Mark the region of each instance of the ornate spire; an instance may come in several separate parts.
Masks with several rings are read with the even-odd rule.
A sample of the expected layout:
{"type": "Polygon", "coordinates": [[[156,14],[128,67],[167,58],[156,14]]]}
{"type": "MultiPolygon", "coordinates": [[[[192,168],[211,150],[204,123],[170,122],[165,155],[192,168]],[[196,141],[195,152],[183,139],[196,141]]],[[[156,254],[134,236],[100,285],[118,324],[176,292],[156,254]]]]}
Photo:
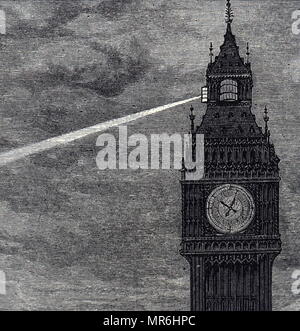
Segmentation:
{"type": "Polygon", "coordinates": [[[246,62],[248,65],[250,58],[250,52],[249,43],[247,43],[247,53],[246,51],[247,58],[247,62],[246,62]]]}
{"type": "Polygon", "coordinates": [[[196,117],[194,114],[194,108],[191,104],[190,111],[191,128],[192,142],[192,160],[195,161],[196,153],[196,134],[194,122],[196,117]]]}
{"type": "Polygon", "coordinates": [[[210,53],[210,63],[213,63],[213,55],[214,57],[213,50],[213,44],[211,41],[210,45],[210,49],[209,47],[210,53]]]}
{"type": "Polygon", "coordinates": [[[190,110],[191,114],[190,112],[191,127],[191,133],[193,134],[195,130],[194,122],[195,118],[195,116],[193,112],[194,110],[193,106],[191,104],[190,110]]]}
{"type": "Polygon", "coordinates": [[[270,132],[268,127],[268,123],[270,119],[268,115],[268,110],[266,105],[265,107],[265,112],[264,110],[265,117],[264,115],[265,127],[265,135],[267,138],[269,143],[270,139],[270,132]]]}
{"type": "MultiPolygon", "coordinates": [[[[221,47],[219,54],[214,54],[213,61],[208,66],[207,74],[238,74],[242,75],[243,74],[252,75],[250,63],[249,64],[245,63],[246,59],[242,58],[239,52],[239,48],[237,44],[235,36],[232,31],[233,13],[230,0],[227,0],[226,5],[226,17],[227,27],[226,32],[224,36],[224,41],[221,47]],[[237,62],[240,64],[237,66],[237,62]]],[[[213,55],[212,52],[212,44],[210,50],[210,54],[211,60],[213,55]]]]}
{"type": "Polygon", "coordinates": [[[228,25],[229,25],[233,22],[234,14],[234,13],[231,7],[231,3],[230,0],[227,0],[226,8],[226,12],[225,14],[226,20],[225,20],[228,25]]]}

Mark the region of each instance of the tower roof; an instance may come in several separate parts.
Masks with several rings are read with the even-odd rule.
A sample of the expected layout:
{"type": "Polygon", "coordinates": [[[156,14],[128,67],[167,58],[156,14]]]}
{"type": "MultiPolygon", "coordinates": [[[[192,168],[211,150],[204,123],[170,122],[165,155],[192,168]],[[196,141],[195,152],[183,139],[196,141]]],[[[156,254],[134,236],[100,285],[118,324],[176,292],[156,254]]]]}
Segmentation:
{"type": "Polygon", "coordinates": [[[225,107],[221,106],[215,106],[207,112],[203,117],[201,125],[198,128],[198,133],[202,133],[208,138],[229,138],[227,137],[236,138],[244,137],[253,138],[258,138],[263,136],[262,129],[257,125],[256,121],[255,116],[251,111],[251,106],[249,105],[245,106],[235,105],[225,107]]]}
{"type": "MultiPolygon", "coordinates": [[[[251,65],[247,62],[239,55],[239,48],[236,42],[236,38],[232,31],[233,18],[234,16],[231,6],[230,0],[227,0],[226,6],[225,21],[227,25],[223,43],[220,48],[220,53],[208,66],[207,73],[208,85],[210,88],[210,92],[212,103],[208,105],[207,111],[198,130],[200,132],[211,138],[224,137],[248,137],[257,138],[263,135],[261,128],[257,125],[255,117],[251,111],[251,101],[252,77],[251,65]],[[225,103],[220,100],[220,82],[232,79],[237,83],[236,91],[237,95],[236,101],[225,103]]],[[[250,53],[247,46],[247,54],[250,53]]]]}
{"type": "Polygon", "coordinates": [[[227,0],[225,20],[227,25],[226,32],[224,36],[224,42],[220,48],[220,52],[218,56],[216,56],[215,61],[211,63],[208,67],[208,74],[215,75],[221,74],[244,75],[251,74],[250,64],[246,63],[239,53],[239,48],[236,42],[236,38],[232,31],[232,24],[234,15],[231,6],[230,0],[227,0]]]}

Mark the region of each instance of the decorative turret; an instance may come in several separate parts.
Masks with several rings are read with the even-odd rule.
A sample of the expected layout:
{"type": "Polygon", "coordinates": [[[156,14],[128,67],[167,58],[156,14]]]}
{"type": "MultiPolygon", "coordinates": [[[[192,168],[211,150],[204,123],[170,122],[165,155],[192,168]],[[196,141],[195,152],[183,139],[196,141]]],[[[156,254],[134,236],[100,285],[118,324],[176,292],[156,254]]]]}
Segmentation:
{"type": "Polygon", "coordinates": [[[248,64],[249,66],[250,62],[250,52],[249,43],[247,43],[247,48],[246,55],[247,57],[246,64],[248,64]]]}
{"type": "Polygon", "coordinates": [[[191,133],[194,134],[195,130],[194,119],[195,121],[195,116],[193,112],[194,112],[194,109],[192,105],[191,105],[190,109],[190,113],[191,129],[191,133]]]}
{"type": "Polygon", "coordinates": [[[194,114],[194,108],[191,104],[190,111],[190,115],[191,127],[192,145],[192,160],[195,161],[196,151],[196,135],[195,124],[195,120],[196,116],[194,114]]]}
{"type": "Polygon", "coordinates": [[[213,44],[211,41],[210,45],[210,49],[209,47],[210,53],[209,52],[210,58],[210,62],[212,65],[213,61],[213,55],[214,57],[213,50],[213,44]]]}
{"type": "Polygon", "coordinates": [[[269,144],[270,132],[268,128],[268,123],[270,119],[268,115],[268,110],[266,105],[265,108],[264,114],[265,128],[265,135],[267,138],[269,144]]]}
{"type": "MultiPolygon", "coordinates": [[[[210,43],[210,62],[207,69],[207,81],[206,86],[202,88],[202,98],[207,104],[207,109],[200,126],[196,128],[196,133],[204,134],[206,146],[205,161],[205,176],[209,178],[214,177],[226,178],[231,177],[252,177],[259,176],[263,173],[266,177],[278,176],[278,160],[273,147],[270,143],[270,132],[268,128],[269,117],[266,108],[265,115],[265,132],[258,126],[255,116],[252,112],[252,96],[253,80],[251,66],[249,62],[250,51],[248,42],[246,49],[246,63],[239,53],[239,48],[232,30],[232,25],[234,16],[230,1],[226,2],[226,21],[227,27],[224,42],[220,48],[220,54],[213,59],[213,45],[210,43]]],[[[195,127],[193,110],[191,115],[192,133],[195,127]]]]}
{"type": "Polygon", "coordinates": [[[234,16],[230,1],[227,1],[226,8],[226,20],[227,28],[224,37],[224,42],[220,48],[220,52],[218,56],[215,57],[215,61],[213,61],[212,48],[212,43],[210,49],[210,62],[208,66],[207,73],[208,102],[228,102],[251,101],[253,84],[251,66],[249,62],[249,45],[247,45],[247,58],[246,63],[243,57],[240,56],[239,51],[234,34],[232,32],[232,24],[234,16]]]}

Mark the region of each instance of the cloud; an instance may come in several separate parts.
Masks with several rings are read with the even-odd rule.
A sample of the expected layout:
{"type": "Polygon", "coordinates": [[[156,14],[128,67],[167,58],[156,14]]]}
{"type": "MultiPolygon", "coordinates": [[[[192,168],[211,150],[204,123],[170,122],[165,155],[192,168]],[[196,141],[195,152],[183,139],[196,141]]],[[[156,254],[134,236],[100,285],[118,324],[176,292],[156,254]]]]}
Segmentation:
{"type": "Polygon", "coordinates": [[[67,169],[78,163],[79,156],[81,156],[85,152],[79,147],[76,149],[68,149],[58,150],[54,152],[44,153],[31,156],[30,158],[32,165],[42,168],[48,169],[52,169],[56,171],[62,171],[67,169]]]}
{"type": "Polygon", "coordinates": [[[95,13],[99,13],[104,16],[108,19],[112,20],[117,18],[126,12],[130,5],[135,5],[135,7],[138,5],[139,1],[137,0],[103,0],[99,5],[94,8],[95,13]]]}
{"type": "MultiPolygon", "coordinates": [[[[26,122],[30,123],[30,127],[38,129],[40,133],[45,132],[47,137],[61,134],[112,118],[116,116],[125,114],[126,110],[122,105],[112,100],[121,94],[131,85],[137,84],[151,70],[153,61],[146,47],[141,43],[137,37],[133,36],[117,42],[105,43],[98,41],[89,41],[81,40],[76,43],[72,40],[61,40],[51,43],[41,45],[34,53],[30,53],[16,70],[10,72],[11,79],[20,91],[26,91],[16,107],[14,98],[6,98],[6,114],[11,116],[17,121],[24,123],[24,112],[18,109],[24,105],[27,110],[26,122]]],[[[8,95],[12,92],[8,89],[8,95]]]]}
{"type": "Polygon", "coordinates": [[[48,20],[48,26],[51,28],[55,28],[68,22],[71,21],[80,15],[85,9],[82,5],[81,1],[67,0],[63,0],[65,1],[57,1],[53,3],[54,7],[54,9],[52,15],[48,20]]]}
{"type": "Polygon", "coordinates": [[[86,238],[72,232],[63,227],[57,227],[51,234],[51,238],[45,238],[44,236],[40,235],[32,237],[22,237],[23,249],[22,255],[25,255],[29,260],[43,262],[59,268],[72,266],[85,258],[84,249],[86,245],[86,238]]]}
{"type": "Polygon", "coordinates": [[[9,1],[3,5],[8,17],[8,27],[7,31],[9,36],[13,36],[18,38],[37,37],[47,38],[55,35],[60,36],[64,36],[72,34],[71,30],[64,28],[68,23],[74,20],[82,14],[100,14],[108,20],[114,20],[124,14],[129,6],[133,4],[137,5],[140,0],[104,0],[100,1],[68,0],[56,0],[39,2],[31,0],[21,3],[17,3],[9,1]]]}
{"type": "Polygon", "coordinates": [[[110,97],[115,96],[123,92],[127,85],[135,83],[144,76],[149,69],[151,61],[147,49],[143,47],[136,37],[134,36],[118,45],[102,44],[98,42],[94,42],[88,45],[84,43],[76,45],[72,42],[64,42],[60,44],[49,45],[45,48],[41,48],[36,54],[34,59],[22,69],[24,71],[18,72],[19,78],[27,88],[33,89],[35,91],[40,88],[44,88],[48,86],[69,85],[67,86],[86,88],[106,97],[110,97]]]}
{"type": "Polygon", "coordinates": [[[75,1],[67,0],[62,1],[58,0],[54,0],[50,2],[42,1],[28,1],[20,3],[8,2],[3,6],[7,14],[8,27],[7,31],[8,35],[19,38],[36,37],[48,37],[54,34],[60,35],[68,33],[63,28],[64,25],[78,16],[83,12],[89,10],[87,6],[84,6],[82,1],[78,0],[75,1]]]}
{"type": "Polygon", "coordinates": [[[58,186],[53,181],[51,175],[41,168],[31,167],[28,171],[24,171],[20,174],[5,168],[0,171],[1,178],[6,178],[0,188],[0,199],[9,203],[10,208],[17,213],[31,213],[35,214],[44,213],[55,213],[68,205],[68,196],[60,190],[58,186]]]}
{"type": "MultiPolygon", "coordinates": [[[[150,67],[150,63],[148,51],[142,47],[136,38],[132,38],[130,41],[128,51],[122,54],[120,50],[111,46],[103,48],[100,45],[101,52],[107,56],[106,66],[97,64],[86,67],[84,71],[81,74],[82,82],[78,81],[76,84],[82,87],[88,88],[97,92],[97,93],[106,97],[112,97],[121,94],[125,89],[127,85],[137,82],[143,77],[150,67]]],[[[93,46],[97,48],[97,43],[93,46]]]]}
{"type": "Polygon", "coordinates": [[[12,141],[0,136],[0,148],[1,152],[5,151],[6,150],[12,149],[18,146],[17,145],[17,144],[12,141]]]}

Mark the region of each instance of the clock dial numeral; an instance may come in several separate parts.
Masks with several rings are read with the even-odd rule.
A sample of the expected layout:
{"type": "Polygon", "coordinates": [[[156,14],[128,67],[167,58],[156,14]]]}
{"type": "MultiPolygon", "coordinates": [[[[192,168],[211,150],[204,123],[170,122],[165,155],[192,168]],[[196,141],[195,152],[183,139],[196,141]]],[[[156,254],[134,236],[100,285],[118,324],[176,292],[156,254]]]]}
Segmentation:
{"type": "Polygon", "coordinates": [[[224,234],[229,233],[237,233],[245,230],[249,225],[253,219],[255,210],[253,198],[249,192],[241,186],[230,184],[219,187],[212,192],[207,201],[207,214],[210,224],[218,231],[224,234]]]}

